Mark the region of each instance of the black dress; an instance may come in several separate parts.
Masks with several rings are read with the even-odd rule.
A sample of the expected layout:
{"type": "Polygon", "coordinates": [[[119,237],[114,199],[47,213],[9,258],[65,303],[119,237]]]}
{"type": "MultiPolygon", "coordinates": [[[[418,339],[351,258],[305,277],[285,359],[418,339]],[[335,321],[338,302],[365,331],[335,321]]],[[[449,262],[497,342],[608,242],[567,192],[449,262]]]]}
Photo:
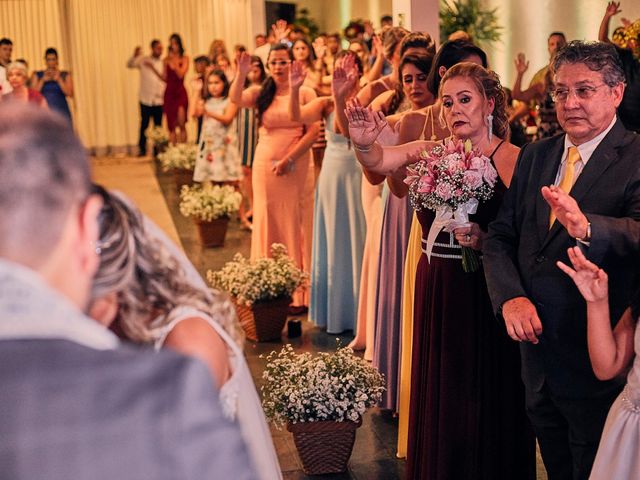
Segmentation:
{"type": "MultiPolygon", "coordinates": [[[[417,269],[412,360],[410,422],[407,464],[408,480],[520,480],[535,479],[535,439],[525,411],[524,389],[520,376],[520,358],[518,344],[507,336],[504,325],[496,319],[492,311],[482,268],[472,274],[464,272],[461,261],[461,248],[452,234],[443,231],[438,236],[429,262],[424,252],[417,269]]],[[[477,213],[469,218],[485,231],[498,212],[506,187],[499,179],[493,197],[479,205],[477,213]]],[[[435,215],[432,210],[423,210],[416,213],[423,229],[423,252],[428,232],[435,215]]]]}

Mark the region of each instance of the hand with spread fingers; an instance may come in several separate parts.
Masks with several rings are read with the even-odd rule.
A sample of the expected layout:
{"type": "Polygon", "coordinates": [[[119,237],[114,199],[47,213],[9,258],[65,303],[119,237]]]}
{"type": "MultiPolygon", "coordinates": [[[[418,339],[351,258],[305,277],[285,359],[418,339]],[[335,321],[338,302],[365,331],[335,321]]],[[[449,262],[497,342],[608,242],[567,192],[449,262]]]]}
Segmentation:
{"type": "Polygon", "coordinates": [[[387,125],[386,118],[382,112],[374,112],[368,107],[364,108],[355,97],[349,102],[345,111],[349,124],[349,134],[351,139],[355,145],[361,148],[368,148],[375,142],[380,133],[387,125]]]}
{"type": "Polygon", "coordinates": [[[237,57],[237,62],[238,72],[245,75],[250,71],[251,67],[251,56],[246,52],[241,52],[237,57]]]}
{"type": "Polygon", "coordinates": [[[302,61],[296,61],[291,64],[289,72],[289,84],[291,89],[298,89],[302,86],[304,82],[306,77],[307,71],[306,67],[302,61]]]}
{"type": "Polygon", "coordinates": [[[553,185],[548,187],[546,186],[541,189],[541,193],[551,208],[558,221],[566,228],[570,236],[574,238],[586,238],[588,231],[589,221],[580,209],[575,199],[558,187],[553,185]]]}
{"type": "Polygon", "coordinates": [[[603,270],[593,263],[588,260],[582,252],[579,247],[573,247],[568,249],[568,255],[573,268],[559,261],[555,264],[570,277],[574,282],[582,295],[587,302],[598,302],[608,300],[608,276],[603,270]]]}

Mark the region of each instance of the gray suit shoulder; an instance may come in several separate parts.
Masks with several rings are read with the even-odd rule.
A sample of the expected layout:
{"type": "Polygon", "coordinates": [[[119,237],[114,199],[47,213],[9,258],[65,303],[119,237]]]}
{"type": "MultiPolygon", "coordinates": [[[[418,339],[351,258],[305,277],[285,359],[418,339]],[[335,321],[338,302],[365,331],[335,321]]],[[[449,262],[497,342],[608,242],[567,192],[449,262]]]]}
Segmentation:
{"type": "Polygon", "coordinates": [[[73,478],[112,479],[147,479],[255,478],[237,426],[223,417],[211,376],[205,365],[195,360],[167,351],[156,353],[125,346],[115,350],[97,351],[65,340],[0,340],[0,410],[3,420],[0,424],[0,463],[3,467],[2,479],[47,478],[53,480],[73,478]]]}

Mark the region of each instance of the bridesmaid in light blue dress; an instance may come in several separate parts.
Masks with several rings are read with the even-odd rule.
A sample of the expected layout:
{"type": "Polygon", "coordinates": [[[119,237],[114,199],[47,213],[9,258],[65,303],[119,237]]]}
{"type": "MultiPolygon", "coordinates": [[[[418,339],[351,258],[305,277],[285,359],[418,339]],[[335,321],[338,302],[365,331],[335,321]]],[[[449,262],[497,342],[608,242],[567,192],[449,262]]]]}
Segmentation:
{"type": "Polygon", "coordinates": [[[320,97],[303,106],[299,105],[296,92],[304,81],[305,74],[303,65],[295,61],[290,70],[290,119],[309,123],[325,119],[327,145],[321,170],[317,182],[315,199],[311,270],[311,292],[309,318],[320,327],[326,327],[327,332],[333,334],[355,329],[358,304],[359,288],[366,229],[361,197],[362,171],[356,159],[354,150],[347,137],[337,132],[337,124],[348,125],[343,113],[347,99],[356,96],[362,69],[356,56],[347,51],[337,54],[332,85],[333,96],[320,97]]]}
{"type": "Polygon", "coordinates": [[[346,330],[354,330],[357,307],[362,258],[365,236],[365,222],[361,199],[362,172],[349,141],[344,137],[334,131],[333,111],[327,118],[326,127],[327,146],[316,190],[312,258],[310,318],[319,326],[326,327],[328,333],[339,333],[346,330]]]}

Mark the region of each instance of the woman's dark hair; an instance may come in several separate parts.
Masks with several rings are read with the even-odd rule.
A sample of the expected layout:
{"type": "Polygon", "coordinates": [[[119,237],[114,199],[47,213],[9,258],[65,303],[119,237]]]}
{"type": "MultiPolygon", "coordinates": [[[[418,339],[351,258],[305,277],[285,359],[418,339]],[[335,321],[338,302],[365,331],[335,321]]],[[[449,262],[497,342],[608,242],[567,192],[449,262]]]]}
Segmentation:
{"type": "MultiPolygon", "coordinates": [[[[263,83],[267,77],[267,74],[263,63],[261,58],[259,56],[253,55],[251,57],[251,64],[258,64],[258,65],[260,72],[260,83],[263,83]]],[[[251,83],[248,77],[245,79],[244,88],[245,88],[249,87],[251,83]]]]}
{"type": "Polygon", "coordinates": [[[58,53],[56,49],[52,47],[50,47],[45,50],[45,58],[49,55],[54,55],[57,57],[58,57],[58,53]]]}
{"type": "Polygon", "coordinates": [[[435,54],[435,45],[431,37],[428,33],[418,32],[413,32],[406,36],[402,41],[400,49],[400,54],[401,58],[405,56],[406,51],[411,48],[415,48],[424,49],[426,54],[429,54],[432,59],[435,54]]]}
{"type": "Polygon", "coordinates": [[[230,84],[225,74],[222,70],[218,69],[214,69],[206,75],[203,83],[202,96],[202,100],[207,100],[212,97],[209,91],[208,84],[211,76],[216,76],[220,78],[224,85],[221,97],[225,99],[228,95],[230,84]]]}
{"type": "Polygon", "coordinates": [[[292,51],[296,44],[300,42],[305,44],[309,52],[309,56],[307,58],[305,62],[306,66],[309,70],[314,71],[315,69],[314,61],[315,59],[315,53],[313,48],[311,44],[304,38],[299,38],[293,42],[292,47],[292,51]]]}
{"type": "MultiPolygon", "coordinates": [[[[272,76],[268,76],[263,83],[259,94],[256,100],[257,115],[258,123],[261,124],[262,120],[262,116],[271,104],[275,96],[276,90],[276,85],[272,76]]],[[[286,51],[290,60],[293,60],[292,52],[287,46],[286,44],[276,43],[271,47],[268,58],[270,58],[272,53],[278,51],[286,51]]]]}
{"type": "Polygon", "coordinates": [[[438,94],[441,78],[439,71],[443,65],[447,70],[454,65],[463,61],[471,56],[476,55],[481,59],[483,68],[487,68],[487,58],[486,54],[480,47],[463,40],[456,40],[443,43],[435,56],[429,76],[427,80],[427,86],[434,96],[438,94]]]}
{"type": "Polygon", "coordinates": [[[493,122],[493,134],[499,138],[504,139],[508,138],[510,130],[506,109],[507,103],[507,96],[500,82],[499,76],[494,72],[474,63],[468,62],[460,62],[449,68],[443,77],[440,86],[439,96],[441,96],[442,87],[449,79],[459,77],[464,77],[472,81],[480,94],[487,100],[494,99],[493,122]]]}
{"type": "Polygon", "coordinates": [[[169,41],[169,45],[170,47],[171,43],[172,40],[176,42],[178,46],[179,53],[180,57],[184,55],[184,49],[183,45],[182,40],[179,34],[175,33],[174,33],[170,36],[169,41]]]}
{"type": "Polygon", "coordinates": [[[394,94],[391,99],[387,110],[386,115],[390,115],[396,113],[404,98],[404,88],[402,80],[402,72],[405,65],[409,64],[413,65],[424,74],[429,74],[433,60],[433,56],[427,55],[418,55],[411,54],[403,56],[398,71],[398,78],[399,80],[395,88],[394,94]]]}

